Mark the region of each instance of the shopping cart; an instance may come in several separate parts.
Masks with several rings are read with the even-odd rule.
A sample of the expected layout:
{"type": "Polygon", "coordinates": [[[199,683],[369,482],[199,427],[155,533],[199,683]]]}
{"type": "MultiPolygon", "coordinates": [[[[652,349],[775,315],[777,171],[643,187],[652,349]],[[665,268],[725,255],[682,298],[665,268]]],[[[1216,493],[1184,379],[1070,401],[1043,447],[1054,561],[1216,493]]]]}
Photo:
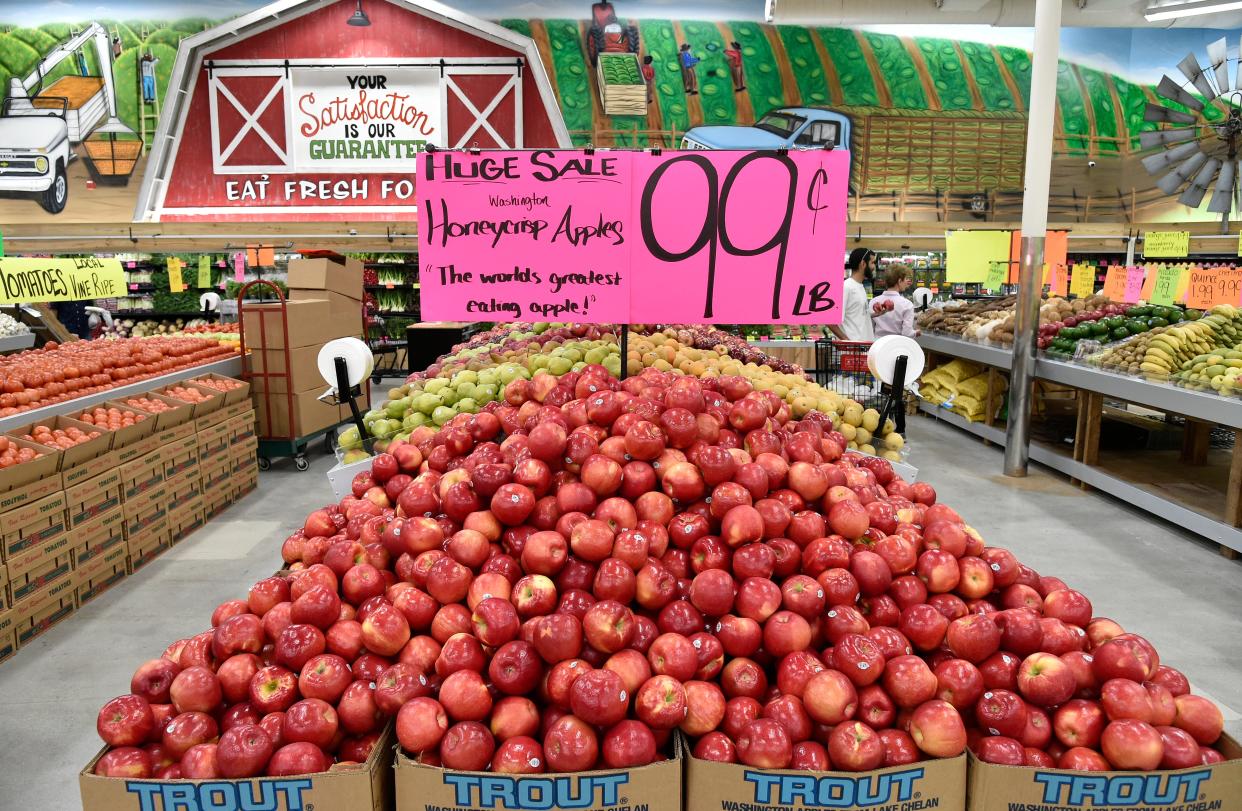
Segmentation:
{"type": "MultiPolygon", "coordinates": [[[[902,384],[894,393],[894,387],[883,384],[871,372],[866,358],[873,342],[865,341],[844,341],[825,338],[816,341],[816,380],[819,384],[861,404],[865,408],[873,408],[880,412],[882,418],[892,418],[899,426],[898,430],[904,430],[904,422],[906,389],[902,384]]],[[[902,369],[904,383],[904,363],[902,369]]]]}

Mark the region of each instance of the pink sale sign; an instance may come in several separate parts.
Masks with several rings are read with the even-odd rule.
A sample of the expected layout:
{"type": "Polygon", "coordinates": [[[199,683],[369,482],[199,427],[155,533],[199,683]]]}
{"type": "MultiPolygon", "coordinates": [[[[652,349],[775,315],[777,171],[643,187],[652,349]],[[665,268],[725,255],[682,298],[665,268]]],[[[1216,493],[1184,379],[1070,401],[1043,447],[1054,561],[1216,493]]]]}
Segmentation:
{"type": "Polygon", "coordinates": [[[472,153],[435,151],[419,156],[419,237],[423,316],[426,320],[561,321],[585,323],[666,322],[839,324],[842,289],[849,154],[843,151],[715,152],[547,151],[472,153]]]}
{"type": "Polygon", "coordinates": [[[629,310],[628,192],[630,169],[627,154],[586,156],[580,151],[487,152],[479,154],[439,151],[421,153],[418,168],[421,307],[424,320],[507,321],[626,322],[629,310]]]}

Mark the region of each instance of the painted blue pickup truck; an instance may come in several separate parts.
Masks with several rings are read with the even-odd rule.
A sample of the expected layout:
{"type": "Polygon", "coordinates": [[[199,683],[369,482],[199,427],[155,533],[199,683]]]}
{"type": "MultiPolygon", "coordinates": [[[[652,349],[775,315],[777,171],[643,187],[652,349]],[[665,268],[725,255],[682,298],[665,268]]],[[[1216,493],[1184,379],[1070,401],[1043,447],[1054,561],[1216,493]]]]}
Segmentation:
{"type": "Polygon", "coordinates": [[[830,144],[835,148],[850,149],[851,119],[842,113],[815,107],[788,107],[769,111],[752,126],[702,126],[692,128],[683,135],[681,149],[744,150],[769,149],[820,149],[830,144]]]}

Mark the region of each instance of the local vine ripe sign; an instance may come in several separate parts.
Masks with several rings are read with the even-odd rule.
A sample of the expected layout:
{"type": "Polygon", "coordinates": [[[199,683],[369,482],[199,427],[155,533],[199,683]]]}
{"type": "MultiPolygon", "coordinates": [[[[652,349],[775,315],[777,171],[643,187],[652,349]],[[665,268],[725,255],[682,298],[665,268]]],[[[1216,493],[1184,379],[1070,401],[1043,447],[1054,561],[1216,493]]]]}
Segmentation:
{"type": "Polygon", "coordinates": [[[540,150],[472,153],[438,151],[419,155],[419,236],[423,317],[428,320],[567,321],[586,323],[649,322],[832,324],[841,321],[848,153],[843,151],[739,152],[598,152],[540,150]]]}

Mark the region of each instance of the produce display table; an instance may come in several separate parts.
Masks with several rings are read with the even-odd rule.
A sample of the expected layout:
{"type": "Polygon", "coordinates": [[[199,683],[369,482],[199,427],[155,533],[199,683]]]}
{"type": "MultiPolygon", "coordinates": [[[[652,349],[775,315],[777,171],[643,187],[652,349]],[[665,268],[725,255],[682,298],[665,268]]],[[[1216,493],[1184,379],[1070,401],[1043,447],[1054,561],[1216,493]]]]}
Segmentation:
{"type": "Polygon", "coordinates": [[[0,338],[0,354],[3,354],[33,347],[35,338],[34,332],[19,335],[9,336],[0,338]]]}
{"type": "Polygon", "coordinates": [[[90,406],[109,400],[119,399],[171,385],[187,379],[213,373],[223,376],[237,378],[241,377],[242,367],[241,357],[237,356],[175,371],[168,374],[145,379],[134,383],[112,388],[105,391],[31,410],[0,419],[0,432],[10,431],[48,417],[79,412],[90,406]]]}
{"type": "Polygon", "coordinates": [[[816,366],[815,341],[809,340],[778,339],[765,341],[749,341],[754,347],[776,358],[802,366],[807,372],[814,372],[816,366]]]}
{"type": "Polygon", "coordinates": [[[407,327],[408,348],[407,352],[409,373],[413,374],[426,368],[435,362],[438,357],[451,351],[452,347],[463,341],[463,330],[471,324],[467,322],[423,322],[411,324],[407,327]]]}
{"type": "MultiPolygon", "coordinates": [[[[1077,421],[1072,449],[1051,443],[1031,442],[1030,458],[1077,481],[1107,493],[1221,545],[1221,553],[1234,558],[1242,549],[1242,403],[1239,399],[1203,393],[1065,361],[1039,357],[1035,367],[1035,378],[1076,390],[1077,421]],[[1182,451],[1100,451],[1100,438],[1106,398],[1186,418],[1182,451]],[[1235,437],[1233,452],[1207,450],[1212,425],[1233,429],[1235,437]],[[1172,466],[1180,464],[1177,477],[1167,475],[1172,466]]],[[[917,341],[929,353],[965,359],[988,367],[990,378],[1011,369],[1011,350],[1007,347],[975,343],[944,335],[924,334],[917,341]]],[[[920,401],[920,410],[1003,447],[1006,431],[994,423],[994,386],[989,386],[989,404],[984,422],[973,423],[932,403],[920,401]]]]}

